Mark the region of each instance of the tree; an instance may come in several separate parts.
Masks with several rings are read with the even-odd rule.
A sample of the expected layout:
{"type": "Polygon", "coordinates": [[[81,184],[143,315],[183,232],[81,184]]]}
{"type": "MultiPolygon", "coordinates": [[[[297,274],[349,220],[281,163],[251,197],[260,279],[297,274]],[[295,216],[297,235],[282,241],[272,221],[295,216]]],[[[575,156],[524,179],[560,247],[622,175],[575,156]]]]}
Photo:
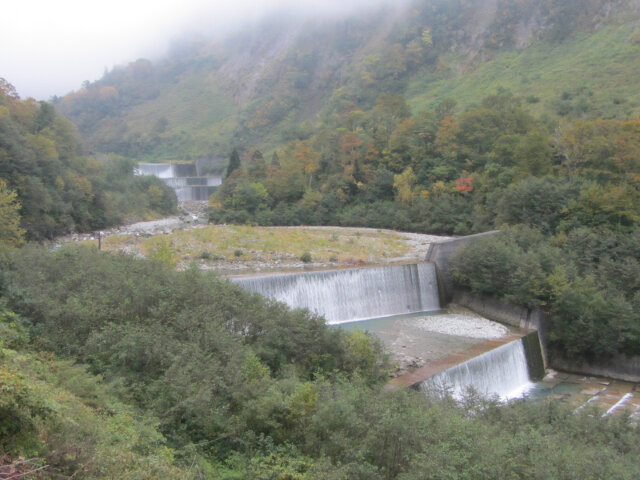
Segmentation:
{"type": "Polygon", "coordinates": [[[0,95],[6,97],[11,100],[19,100],[19,96],[14,86],[5,79],[0,76],[0,95]]]}
{"type": "Polygon", "coordinates": [[[267,165],[264,159],[263,155],[259,150],[255,150],[250,159],[246,168],[247,174],[250,179],[257,181],[264,181],[267,175],[267,165]]]}
{"type": "Polygon", "coordinates": [[[299,141],[295,142],[292,154],[292,158],[297,168],[302,170],[308,180],[307,183],[310,188],[314,172],[318,170],[320,166],[320,155],[316,152],[306,143],[299,141]]]}
{"type": "Polygon", "coordinates": [[[465,193],[471,192],[473,189],[473,181],[471,177],[467,175],[463,174],[456,181],[456,189],[458,192],[465,193]]]}
{"type": "Polygon", "coordinates": [[[622,123],[619,133],[616,139],[616,145],[615,154],[613,159],[615,165],[622,175],[623,182],[636,183],[640,182],[640,155],[637,153],[640,152],[640,121],[634,120],[622,123]]]}
{"type": "Polygon", "coordinates": [[[407,167],[401,174],[394,175],[394,187],[396,190],[396,200],[403,205],[410,205],[413,203],[415,196],[415,191],[416,177],[411,167],[407,167]]]}
{"type": "Polygon", "coordinates": [[[586,168],[599,170],[608,167],[615,150],[614,142],[619,128],[619,123],[614,120],[605,120],[583,121],[579,120],[570,124],[562,123],[556,130],[554,136],[555,146],[562,159],[562,165],[572,174],[586,168]]]}
{"type": "Polygon", "coordinates": [[[510,185],[505,189],[495,191],[491,196],[488,202],[490,211],[494,214],[496,228],[505,223],[510,225],[523,224],[537,228],[546,233],[553,233],[568,213],[568,208],[572,200],[577,199],[580,191],[580,183],[567,181],[566,179],[548,176],[540,178],[529,177],[510,185]]]}
{"type": "Polygon", "coordinates": [[[445,98],[436,106],[435,111],[438,121],[442,122],[445,118],[453,115],[457,106],[457,101],[452,98],[445,98]]]}
{"type": "Polygon", "coordinates": [[[2,254],[1,249],[8,247],[16,247],[22,244],[24,240],[24,235],[25,231],[20,227],[20,210],[21,206],[17,199],[17,195],[15,191],[9,189],[4,181],[0,178],[0,254],[2,254]]]}
{"type": "Polygon", "coordinates": [[[552,163],[553,151],[550,144],[551,140],[548,134],[541,130],[534,130],[524,135],[515,150],[515,155],[517,163],[522,171],[535,176],[542,176],[547,174],[551,171],[552,163]]]}
{"type": "Polygon", "coordinates": [[[236,148],[235,150],[235,147],[230,156],[229,163],[227,168],[226,177],[224,178],[228,178],[232,173],[234,171],[240,168],[241,166],[240,158],[236,148]]]}
{"type": "Polygon", "coordinates": [[[52,127],[54,122],[56,119],[56,113],[53,105],[43,101],[39,102],[40,107],[37,113],[33,125],[33,129],[35,133],[39,132],[48,127],[52,127]]]}

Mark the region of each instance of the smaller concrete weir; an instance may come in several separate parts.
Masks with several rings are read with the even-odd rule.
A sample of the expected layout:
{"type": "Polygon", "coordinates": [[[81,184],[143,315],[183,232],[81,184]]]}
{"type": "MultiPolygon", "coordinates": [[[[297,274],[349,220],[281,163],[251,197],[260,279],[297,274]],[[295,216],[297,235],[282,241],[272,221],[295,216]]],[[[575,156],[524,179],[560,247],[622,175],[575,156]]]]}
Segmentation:
{"type": "Polygon", "coordinates": [[[526,352],[522,339],[518,339],[475,357],[437,374],[417,385],[419,389],[426,392],[445,392],[457,399],[461,399],[468,390],[472,389],[485,396],[495,395],[504,400],[520,397],[533,386],[530,375],[526,352]]]}
{"type": "Polygon", "coordinates": [[[270,275],[231,279],[246,289],[283,302],[293,308],[306,308],[324,316],[329,324],[335,324],[350,321],[435,310],[440,309],[434,265],[429,263],[358,268],[290,274],[270,275]]]}

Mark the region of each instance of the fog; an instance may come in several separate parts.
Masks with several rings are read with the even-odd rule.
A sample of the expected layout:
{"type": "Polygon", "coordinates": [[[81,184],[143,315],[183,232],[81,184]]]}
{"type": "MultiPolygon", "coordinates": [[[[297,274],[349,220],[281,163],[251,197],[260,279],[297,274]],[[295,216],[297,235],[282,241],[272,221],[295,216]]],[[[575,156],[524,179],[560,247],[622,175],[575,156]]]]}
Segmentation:
{"type": "Polygon", "coordinates": [[[82,82],[98,80],[105,70],[141,58],[157,59],[166,51],[171,41],[190,33],[221,36],[241,28],[246,28],[274,10],[281,9],[301,15],[326,16],[337,16],[349,14],[356,8],[373,9],[386,0],[236,0],[231,2],[215,0],[113,0],[106,2],[71,0],[19,0],[3,6],[0,24],[0,76],[14,85],[22,98],[31,97],[45,101],[54,95],[59,96],[80,88],[82,82]]]}

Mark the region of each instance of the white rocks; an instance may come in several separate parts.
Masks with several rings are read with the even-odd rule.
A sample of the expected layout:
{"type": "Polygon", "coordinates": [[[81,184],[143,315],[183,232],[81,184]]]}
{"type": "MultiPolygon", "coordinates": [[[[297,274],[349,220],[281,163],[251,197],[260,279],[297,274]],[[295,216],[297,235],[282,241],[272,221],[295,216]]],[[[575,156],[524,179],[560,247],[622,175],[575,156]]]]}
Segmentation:
{"type": "Polygon", "coordinates": [[[414,325],[422,330],[427,331],[451,335],[482,339],[494,339],[503,337],[509,332],[508,328],[505,326],[482,317],[471,314],[452,313],[443,315],[425,316],[414,320],[414,325]]]}

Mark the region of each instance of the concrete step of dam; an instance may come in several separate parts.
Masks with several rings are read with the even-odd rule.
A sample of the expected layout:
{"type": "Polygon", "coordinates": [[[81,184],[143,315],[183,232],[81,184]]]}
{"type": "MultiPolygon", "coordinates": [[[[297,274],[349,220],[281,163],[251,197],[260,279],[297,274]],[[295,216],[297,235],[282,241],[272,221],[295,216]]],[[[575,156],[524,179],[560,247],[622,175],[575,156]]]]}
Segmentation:
{"type": "MultiPolygon", "coordinates": [[[[557,386],[552,386],[551,391],[556,392],[549,397],[566,401],[576,407],[577,412],[589,406],[597,406],[603,415],[621,415],[626,413],[637,419],[640,419],[640,385],[633,383],[594,377],[585,377],[569,374],[559,374],[552,380],[557,386]]],[[[546,379],[541,382],[545,383],[546,379]]]]}

